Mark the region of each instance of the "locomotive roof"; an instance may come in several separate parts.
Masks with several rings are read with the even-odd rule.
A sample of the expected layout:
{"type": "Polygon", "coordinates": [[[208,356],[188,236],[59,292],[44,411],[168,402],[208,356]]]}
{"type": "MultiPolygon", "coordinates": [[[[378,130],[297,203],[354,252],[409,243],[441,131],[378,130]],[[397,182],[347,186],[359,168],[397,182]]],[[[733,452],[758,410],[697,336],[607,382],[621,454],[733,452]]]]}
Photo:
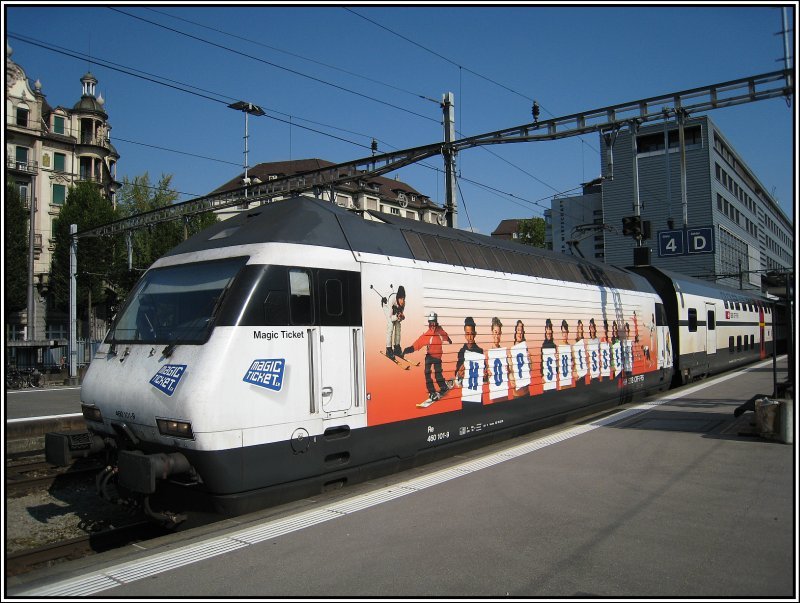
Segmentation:
{"type": "Polygon", "coordinates": [[[259,206],[218,223],[191,237],[168,252],[168,256],[217,248],[272,242],[295,243],[471,267],[626,289],[653,290],[643,277],[609,265],[573,257],[505,240],[383,213],[367,212],[377,220],[365,220],[359,212],[349,211],[329,202],[303,196],[259,206]]]}

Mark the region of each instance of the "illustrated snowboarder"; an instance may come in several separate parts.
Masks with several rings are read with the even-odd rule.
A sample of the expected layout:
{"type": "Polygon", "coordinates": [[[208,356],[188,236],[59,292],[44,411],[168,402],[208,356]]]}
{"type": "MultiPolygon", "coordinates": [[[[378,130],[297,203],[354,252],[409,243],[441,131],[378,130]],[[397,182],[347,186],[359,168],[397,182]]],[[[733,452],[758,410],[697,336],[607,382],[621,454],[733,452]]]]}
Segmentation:
{"type": "Polygon", "coordinates": [[[444,378],[442,368],[442,356],[443,352],[442,345],[445,341],[449,344],[453,342],[446,332],[438,323],[438,316],[436,312],[430,312],[427,318],[428,328],[414,343],[403,350],[405,356],[426,347],[425,366],[425,375],[426,387],[429,395],[429,399],[417,406],[424,407],[440,399],[442,395],[450,389],[451,385],[444,378]],[[434,378],[439,388],[437,392],[434,382],[434,378]]]}

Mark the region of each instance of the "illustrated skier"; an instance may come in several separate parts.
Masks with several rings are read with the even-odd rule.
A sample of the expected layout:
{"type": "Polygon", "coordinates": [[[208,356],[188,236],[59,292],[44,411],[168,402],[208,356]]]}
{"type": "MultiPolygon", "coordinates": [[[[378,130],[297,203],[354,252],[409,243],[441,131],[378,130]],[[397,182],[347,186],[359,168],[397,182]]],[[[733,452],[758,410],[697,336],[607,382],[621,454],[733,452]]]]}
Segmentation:
{"type": "Polygon", "coordinates": [[[410,354],[419,350],[424,346],[426,350],[425,363],[425,375],[426,387],[431,401],[437,401],[449,388],[443,376],[442,366],[443,342],[452,343],[451,339],[444,329],[438,323],[438,316],[436,312],[430,312],[427,318],[428,322],[428,330],[420,335],[414,343],[403,350],[403,354],[410,354]],[[439,390],[438,392],[434,386],[434,377],[439,390]]]}
{"type": "Polygon", "coordinates": [[[401,324],[405,317],[404,313],[406,301],[406,295],[404,286],[400,285],[397,292],[381,299],[381,303],[387,318],[386,347],[386,356],[392,360],[397,356],[403,358],[403,351],[400,346],[401,336],[401,324]]]}

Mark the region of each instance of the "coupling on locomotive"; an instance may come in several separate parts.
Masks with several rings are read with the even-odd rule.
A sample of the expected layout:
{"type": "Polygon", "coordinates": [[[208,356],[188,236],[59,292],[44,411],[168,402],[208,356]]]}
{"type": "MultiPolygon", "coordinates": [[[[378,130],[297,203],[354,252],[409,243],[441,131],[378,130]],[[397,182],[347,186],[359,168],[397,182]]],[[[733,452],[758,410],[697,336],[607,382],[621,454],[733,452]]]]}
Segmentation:
{"type": "Polygon", "coordinates": [[[53,464],[67,464],[79,455],[104,454],[106,467],[98,478],[98,490],[105,499],[131,501],[161,523],[176,524],[183,516],[168,508],[173,491],[205,498],[218,511],[235,514],[255,509],[291,488],[306,493],[426,461],[468,444],[509,437],[639,397],[690,379],[752,361],[771,352],[770,308],[762,298],[651,268],[627,270],[384,214],[374,222],[319,200],[302,197],[263,206],[210,227],[176,247],[145,273],[120,311],[88,369],[80,391],[87,433],[46,435],[46,457],[53,464]]]}

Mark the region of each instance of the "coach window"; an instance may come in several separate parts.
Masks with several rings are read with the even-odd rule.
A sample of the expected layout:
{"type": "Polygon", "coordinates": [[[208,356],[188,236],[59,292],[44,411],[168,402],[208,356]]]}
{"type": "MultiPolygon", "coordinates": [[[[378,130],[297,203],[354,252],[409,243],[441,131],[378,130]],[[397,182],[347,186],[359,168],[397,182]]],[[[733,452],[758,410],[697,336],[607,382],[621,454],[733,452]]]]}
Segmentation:
{"type": "Polygon", "coordinates": [[[688,311],[688,327],[690,332],[696,332],[698,324],[697,315],[697,310],[691,307],[688,311]]]}
{"type": "Polygon", "coordinates": [[[734,336],[729,336],[729,352],[732,353],[736,350],[735,349],[734,336]]]}
{"type": "Polygon", "coordinates": [[[311,299],[310,275],[306,270],[290,269],[289,273],[290,297],[290,320],[293,325],[308,325],[313,324],[313,315],[311,299]]]}
{"type": "Polygon", "coordinates": [[[750,349],[753,350],[755,349],[755,337],[754,335],[750,335],[750,349]]]}
{"type": "Polygon", "coordinates": [[[741,336],[737,336],[737,352],[741,352],[742,350],[742,336],[740,335],[741,336]]]}

